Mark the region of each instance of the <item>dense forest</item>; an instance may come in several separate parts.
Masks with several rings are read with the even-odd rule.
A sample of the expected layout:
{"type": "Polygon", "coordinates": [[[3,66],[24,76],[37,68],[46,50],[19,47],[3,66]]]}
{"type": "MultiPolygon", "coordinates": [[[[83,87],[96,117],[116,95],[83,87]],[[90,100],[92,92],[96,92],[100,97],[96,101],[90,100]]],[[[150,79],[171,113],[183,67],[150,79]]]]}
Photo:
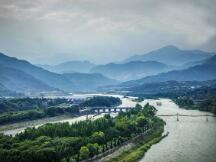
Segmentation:
{"type": "Polygon", "coordinates": [[[81,121],[70,125],[69,123],[64,123],[46,124],[37,128],[28,128],[22,133],[18,134],[14,137],[4,135],[0,135],[0,161],[3,162],[35,162],[68,161],[78,161],[89,158],[94,156],[118,145],[125,141],[126,141],[154,126],[157,123],[162,121],[154,116],[156,112],[156,109],[148,104],[142,108],[139,104],[133,109],[126,112],[121,112],[114,118],[109,115],[105,115],[104,117],[94,120],[81,121]]]}
{"type": "Polygon", "coordinates": [[[215,114],[216,114],[216,84],[214,84],[210,86],[203,86],[198,88],[190,89],[181,89],[181,88],[177,90],[178,89],[168,91],[163,93],[147,94],[137,94],[133,96],[135,96],[139,97],[139,100],[141,100],[145,98],[169,98],[173,100],[177,104],[181,107],[187,109],[195,109],[203,111],[211,112],[215,114]]]}
{"type": "Polygon", "coordinates": [[[45,108],[62,104],[64,103],[69,104],[73,104],[73,102],[72,101],[65,98],[57,98],[53,99],[43,98],[31,98],[28,97],[24,98],[4,98],[0,99],[0,113],[5,112],[19,111],[35,109],[40,108],[45,108]]]}
{"type": "Polygon", "coordinates": [[[80,106],[87,107],[108,107],[117,106],[121,104],[121,100],[120,99],[115,97],[99,96],[95,96],[91,98],[90,98],[84,102],[80,104],[80,106]]]}
{"type": "Polygon", "coordinates": [[[74,115],[79,115],[80,110],[84,107],[97,106],[107,107],[114,106],[121,104],[121,100],[119,98],[102,96],[104,97],[97,96],[99,97],[93,97],[86,100],[78,101],[76,101],[76,105],[74,105],[74,101],[63,98],[50,99],[42,98],[24,98],[2,99],[0,102],[0,124],[10,123],[15,122],[27,120],[32,120],[47,117],[51,117],[65,114],[74,115]]]}
{"type": "Polygon", "coordinates": [[[29,120],[33,120],[46,117],[52,117],[65,114],[68,113],[66,114],[74,115],[79,114],[79,107],[77,106],[71,106],[66,108],[56,107],[52,107],[44,109],[39,108],[30,110],[23,111],[11,112],[4,113],[0,113],[0,124],[11,123],[21,121],[29,120]]]}

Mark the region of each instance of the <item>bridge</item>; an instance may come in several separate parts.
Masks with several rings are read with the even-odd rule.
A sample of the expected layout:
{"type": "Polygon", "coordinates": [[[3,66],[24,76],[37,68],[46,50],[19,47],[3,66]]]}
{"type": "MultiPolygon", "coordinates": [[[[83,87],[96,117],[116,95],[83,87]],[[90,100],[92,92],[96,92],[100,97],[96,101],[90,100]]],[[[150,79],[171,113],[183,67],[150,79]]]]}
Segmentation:
{"type": "Polygon", "coordinates": [[[186,117],[206,117],[206,121],[208,121],[208,117],[216,117],[216,115],[206,114],[199,114],[201,115],[197,114],[198,115],[192,114],[182,114],[176,113],[178,114],[157,114],[155,115],[160,117],[161,116],[165,116],[169,117],[172,116],[176,116],[177,121],[179,121],[179,117],[181,116],[186,117]]]}
{"type": "Polygon", "coordinates": [[[116,112],[114,113],[119,112],[123,112],[124,110],[124,112],[129,110],[130,109],[135,108],[133,107],[85,107],[84,110],[87,110],[93,113],[107,113],[116,112]]]}

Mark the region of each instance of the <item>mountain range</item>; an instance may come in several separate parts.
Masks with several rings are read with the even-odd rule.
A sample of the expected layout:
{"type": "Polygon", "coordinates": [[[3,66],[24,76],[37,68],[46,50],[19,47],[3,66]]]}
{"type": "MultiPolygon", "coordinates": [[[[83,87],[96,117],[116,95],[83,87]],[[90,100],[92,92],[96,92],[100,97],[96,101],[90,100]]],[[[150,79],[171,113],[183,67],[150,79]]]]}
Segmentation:
{"type": "Polygon", "coordinates": [[[70,80],[74,85],[75,86],[74,90],[77,91],[91,91],[96,89],[102,86],[113,85],[114,85],[120,82],[117,81],[112,79],[110,79],[101,74],[93,73],[92,74],[86,73],[64,73],[63,76],[70,80]]]}
{"type": "Polygon", "coordinates": [[[56,65],[50,66],[52,65],[43,65],[39,64],[36,66],[39,66],[49,71],[57,73],[72,73],[76,72],[81,73],[87,73],[89,72],[91,68],[95,66],[96,65],[88,61],[66,61],[68,62],[64,62],[56,65]]]}
{"type": "Polygon", "coordinates": [[[86,61],[69,61],[54,66],[44,65],[36,66],[27,61],[8,56],[0,52],[0,96],[6,94],[20,94],[31,95],[32,93],[51,92],[73,92],[102,90],[102,87],[128,87],[134,87],[146,84],[173,81],[181,82],[188,81],[204,81],[214,79],[216,79],[216,56],[214,53],[199,51],[201,50],[182,50],[172,46],[167,46],[148,53],[144,55],[134,56],[121,63],[111,63],[103,65],[96,65],[86,61]]]}
{"type": "MultiPolygon", "coordinates": [[[[75,74],[73,80],[66,75],[54,73],[46,70],[40,67],[33,65],[30,63],[24,60],[20,60],[16,58],[7,56],[2,53],[0,53],[0,82],[3,86],[12,91],[28,94],[41,92],[48,91],[63,91],[72,92],[80,89],[84,90],[83,86],[85,86],[89,84],[87,82],[85,85],[81,84],[79,79],[75,78],[75,74]]],[[[114,81],[108,78],[104,77],[99,78],[98,76],[98,82],[99,82],[101,78],[102,80],[100,84],[101,87],[104,80],[105,84],[104,85],[110,84],[114,84],[114,81]]],[[[87,76],[91,75],[95,76],[95,74],[90,74],[87,76]]],[[[95,85],[92,87],[96,87],[96,85],[95,85]]],[[[89,85],[90,88],[92,85],[89,85]]],[[[82,74],[85,75],[87,74],[82,74]]],[[[88,90],[90,89],[89,87],[88,90]]]]}
{"type": "Polygon", "coordinates": [[[140,61],[130,61],[132,62],[123,63],[121,64],[111,63],[103,65],[99,65],[92,68],[91,71],[91,72],[95,73],[99,73],[111,78],[121,81],[125,81],[134,79],[138,79],[146,76],[153,75],[163,72],[171,70],[174,67],[155,61],[144,61],[146,62],[140,61]]]}
{"type": "Polygon", "coordinates": [[[164,73],[162,73],[157,75],[145,77],[141,79],[138,80],[134,80],[122,83],[123,86],[133,86],[140,85],[148,83],[159,82],[164,82],[172,80],[179,81],[203,81],[216,79],[216,55],[213,56],[207,59],[201,64],[190,67],[186,69],[180,70],[175,70],[164,73]]]}
{"type": "Polygon", "coordinates": [[[16,91],[12,91],[8,89],[3,85],[0,83],[0,97],[4,97],[7,96],[5,97],[16,96],[16,97],[25,96],[23,94],[15,92],[16,91]]]}
{"type": "Polygon", "coordinates": [[[198,61],[209,58],[210,57],[213,55],[215,55],[215,53],[210,52],[206,52],[198,50],[182,50],[174,46],[170,45],[161,48],[142,55],[136,55],[124,60],[124,62],[137,61],[147,61],[151,60],[152,61],[156,61],[169,65],[180,66],[187,63],[192,62],[198,61]]]}

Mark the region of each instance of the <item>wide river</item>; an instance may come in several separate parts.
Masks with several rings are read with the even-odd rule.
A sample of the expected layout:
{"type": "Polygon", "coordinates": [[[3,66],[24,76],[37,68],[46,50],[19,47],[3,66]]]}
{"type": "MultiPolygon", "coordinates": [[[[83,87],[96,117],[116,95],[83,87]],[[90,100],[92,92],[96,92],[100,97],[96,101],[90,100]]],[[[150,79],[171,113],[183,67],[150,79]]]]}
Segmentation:
{"type": "MultiPolygon", "coordinates": [[[[172,116],[173,117],[161,117],[166,123],[165,132],[169,131],[169,135],[160,142],[152,146],[145,155],[139,162],[216,162],[216,117],[208,117],[208,121],[206,121],[206,117],[179,117],[179,121],[176,120],[176,117],[172,116]]],[[[26,127],[39,126],[46,123],[55,122],[68,122],[72,123],[81,120],[85,120],[85,116],[73,118],[69,116],[61,116],[52,118],[36,120],[37,121],[24,122],[13,124],[4,125],[0,126],[0,132],[7,134],[15,135],[15,134],[23,131],[26,127]]],[[[159,100],[150,100],[150,99],[142,102],[139,104],[144,105],[148,102],[152,105],[154,105],[158,110],[157,114],[175,114],[177,113],[187,115],[185,114],[196,115],[204,115],[207,113],[194,110],[187,110],[181,109],[174,103],[168,99],[160,99],[162,106],[157,106],[156,103],[159,100]]],[[[116,97],[120,97],[122,101],[122,106],[135,106],[136,104],[131,97],[127,98],[123,98],[123,96],[117,95],[111,95],[116,97]]],[[[96,94],[89,94],[87,95],[84,94],[80,95],[73,95],[74,98],[87,97],[91,96],[96,94]]]]}

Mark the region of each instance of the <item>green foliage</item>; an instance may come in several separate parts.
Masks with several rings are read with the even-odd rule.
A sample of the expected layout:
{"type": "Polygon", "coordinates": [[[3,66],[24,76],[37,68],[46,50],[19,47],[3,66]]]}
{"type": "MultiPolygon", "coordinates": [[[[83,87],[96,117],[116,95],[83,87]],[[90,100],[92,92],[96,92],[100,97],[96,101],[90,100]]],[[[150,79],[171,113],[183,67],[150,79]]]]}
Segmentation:
{"type": "Polygon", "coordinates": [[[71,114],[75,114],[79,113],[79,107],[77,106],[73,106],[65,108],[55,107],[51,107],[44,109],[40,109],[40,108],[28,110],[22,111],[15,111],[3,113],[0,114],[0,124],[10,123],[19,121],[28,120],[33,120],[46,117],[51,117],[64,114],[67,113],[71,114]]]}
{"type": "Polygon", "coordinates": [[[14,137],[2,135],[0,135],[0,162],[12,162],[16,161],[27,162],[38,162],[42,161],[44,162],[59,161],[63,159],[67,161],[68,159],[73,160],[80,158],[85,159],[93,156],[105,151],[106,150],[118,145],[134,136],[135,135],[143,132],[145,128],[149,127],[149,123],[156,122],[155,117],[151,115],[155,111],[153,106],[147,105],[143,108],[137,107],[126,112],[123,112],[114,118],[108,115],[104,117],[93,120],[89,120],[77,122],[72,124],[66,123],[60,123],[46,124],[41,126],[37,128],[28,128],[22,133],[18,134],[14,137]]]}
{"type": "Polygon", "coordinates": [[[212,96],[214,97],[210,97],[205,100],[199,104],[199,110],[212,112],[212,113],[216,114],[216,96],[212,96]]]}
{"type": "Polygon", "coordinates": [[[176,104],[180,105],[179,106],[188,109],[186,108],[190,108],[194,106],[194,104],[193,100],[189,99],[191,98],[186,97],[184,98],[178,98],[174,100],[176,104]]]}
{"type": "Polygon", "coordinates": [[[21,111],[19,112],[13,112],[0,114],[0,124],[2,124],[6,123],[19,121],[26,120],[32,120],[45,117],[47,115],[41,110],[36,109],[36,110],[21,111]]]}
{"type": "Polygon", "coordinates": [[[143,127],[144,126],[148,123],[147,119],[143,116],[139,116],[136,120],[137,123],[139,127],[143,127]]]}
{"type": "Polygon", "coordinates": [[[100,148],[98,144],[97,143],[91,144],[93,143],[89,143],[88,142],[87,147],[89,151],[89,156],[92,157],[97,154],[98,154],[98,152],[100,148]]]}
{"type": "Polygon", "coordinates": [[[82,159],[87,159],[89,156],[89,152],[90,154],[88,147],[84,146],[83,145],[80,149],[80,155],[82,159]]]}
{"type": "Polygon", "coordinates": [[[45,108],[47,107],[59,105],[63,103],[71,103],[71,101],[66,100],[68,99],[62,98],[49,99],[43,98],[30,98],[26,97],[28,98],[18,98],[4,99],[0,101],[0,113],[7,112],[15,111],[32,110],[30,109],[45,108]]]}
{"type": "Polygon", "coordinates": [[[85,103],[80,104],[80,106],[89,107],[109,107],[116,106],[121,104],[121,100],[120,99],[115,97],[100,96],[97,96],[93,97],[84,102],[85,103]]]}

